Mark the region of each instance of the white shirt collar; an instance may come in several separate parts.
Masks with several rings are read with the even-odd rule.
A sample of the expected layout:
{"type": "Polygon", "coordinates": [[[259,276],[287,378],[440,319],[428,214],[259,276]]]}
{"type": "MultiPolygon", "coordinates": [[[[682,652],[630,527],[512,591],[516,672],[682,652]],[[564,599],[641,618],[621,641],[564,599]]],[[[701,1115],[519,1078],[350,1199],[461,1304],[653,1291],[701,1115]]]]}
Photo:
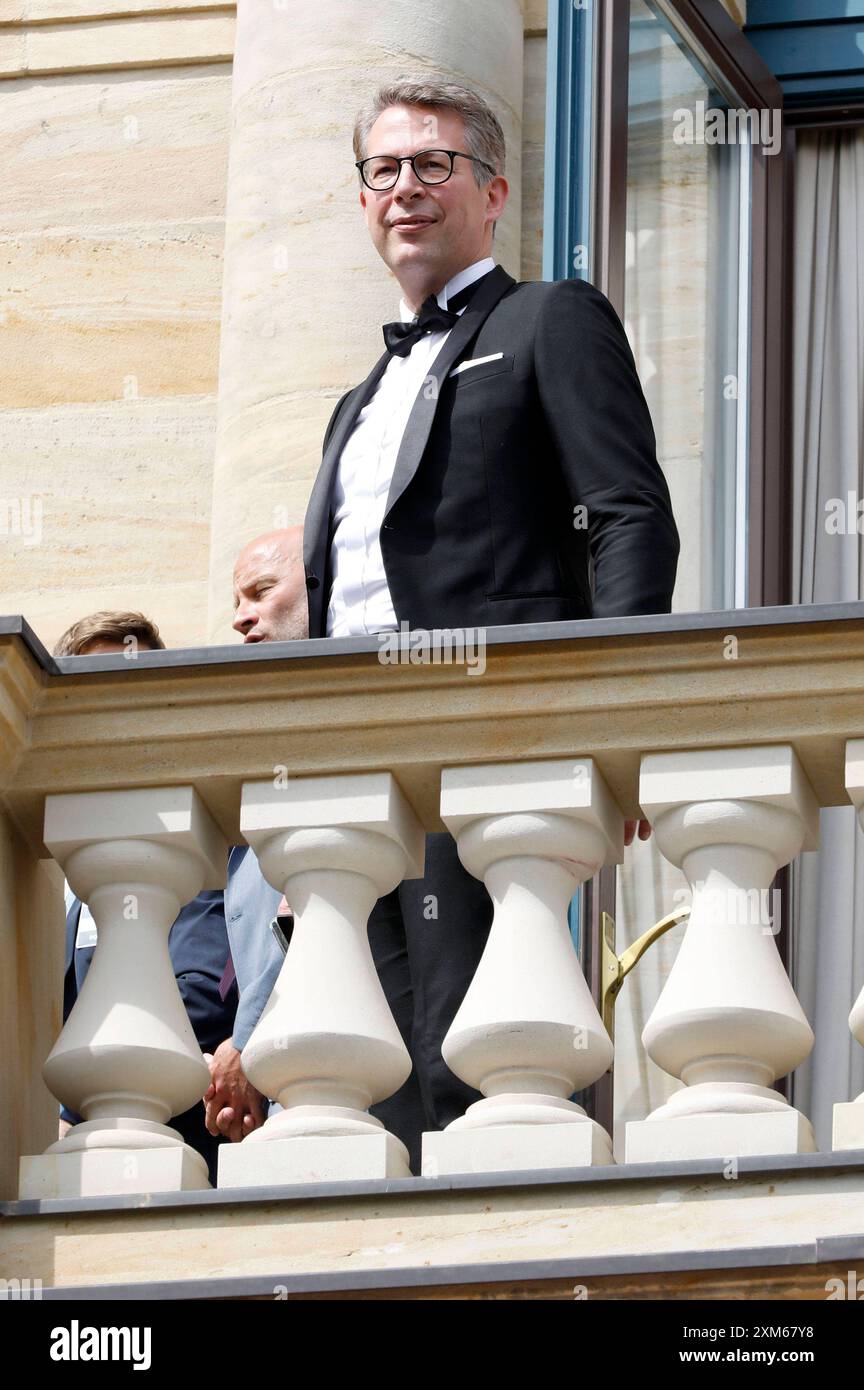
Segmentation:
{"type": "MultiPolygon", "coordinates": [[[[496,268],[496,261],[492,257],[487,257],[460,271],[449,281],[437,296],[439,307],[447,310],[450,297],[455,295],[496,268]]],[[[400,302],[400,317],[403,322],[411,322],[416,316],[414,311],[408,306],[403,298],[400,302]]]]}

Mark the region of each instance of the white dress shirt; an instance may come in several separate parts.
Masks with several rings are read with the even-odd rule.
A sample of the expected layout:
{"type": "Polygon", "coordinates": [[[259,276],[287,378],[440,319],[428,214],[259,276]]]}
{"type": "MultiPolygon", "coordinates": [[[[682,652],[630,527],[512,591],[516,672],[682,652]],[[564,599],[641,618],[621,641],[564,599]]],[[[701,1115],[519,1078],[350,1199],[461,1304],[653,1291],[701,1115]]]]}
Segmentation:
{"type": "MultiPolygon", "coordinates": [[[[334,531],[330,560],[332,584],[327,616],[327,636],[346,636],[398,629],[383,562],[379,535],[398,453],[415,400],[451,330],[429,333],[416,342],[407,357],[393,354],[371,398],[359,414],[354,429],[344,445],[337,470],[333,491],[334,531]]],[[[447,309],[449,299],[494,269],[497,262],[487,257],[456,274],[437,296],[439,307],[447,309]]],[[[408,323],[416,316],[403,299],[400,304],[400,320],[408,323]]]]}

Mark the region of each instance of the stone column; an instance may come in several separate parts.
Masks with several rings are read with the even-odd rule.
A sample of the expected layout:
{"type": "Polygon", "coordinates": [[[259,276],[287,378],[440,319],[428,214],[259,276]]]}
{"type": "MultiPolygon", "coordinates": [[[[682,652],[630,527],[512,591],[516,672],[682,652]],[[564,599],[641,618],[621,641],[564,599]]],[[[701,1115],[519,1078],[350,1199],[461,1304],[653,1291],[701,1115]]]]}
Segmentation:
{"type": "Polygon", "coordinates": [[[569,1098],[605,1073],[614,1051],[584,978],[569,929],[566,910],[577,887],[607,863],[621,861],[623,845],[623,819],[592,759],[570,759],[445,769],[442,778],[441,815],[457,841],[460,858],[471,873],[484,880],[494,904],[494,916],[488,943],[473,981],[445,1039],[442,1051],[448,1067],[485,1096],[442,1132],[423,1135],[423,1175],[515,1169],[575,1167],[613,1161],[609,1136],[569,1098]]]}
{"type": "Polygon", "coordinates": [[[364,0],[323,0],[307,5],[291,0],[238,0],[233,81],[233,112],[228,185],[216,453],[213,485],[209,623],[210,641],[231,640],[231,572],[240,545],[260,531],[301,521],[320,459],[325,425],[340,395],[366,377],[383,349],[381,324],[397,315],[400,288],[371,246],[361,208],[352,144],[353,119],[382,83],[406,76],[440,74],[476,89],[493,104],[507,138],[511,202],[495,238],[495,256],[518,279],[520,260],[523,17],[519,0],[403,0],[400,4],[370,5],[364,0]]]}
{"type": "MultiPolygon", "coordinates": [[[[832,1146],[833,1150],[864,1149],[864,1091],[855,1100],[834,1104],[832,1146]]],[[[859,823],[864,829],[864,739],[847,740],[846,751],[845,784],[850,797],[857,810],[859,823]]],[[[864,1047],[864,989],[863,987],[849,1015],[849,1027],[856,1040],[864,1047]]]]}
{"type": "Polygon", "coordinates": [[[228,848],[192,787],[179,787],[57,795],[46,798],[44,841],[78,897],[89,905],[99,935],[91,966],[71,1014],[42,1070],[51,1093],[84,1119],[42,1155],[21,1158],[21,1197],[59,1197],[209,1187],[206,1163],[166,1122],[202,1097],[210,1081],[208,1071],[180,995],[168,949],[168,934],[179,912],[200,890],[224,885],[228,848]]]}
{"type": "Polygon", "coordinates": [[[771,1084],[801,1063],[811,1050],[814,1038],[779,956],[774,935],[777,923],[767,892],[776,872],[801,850],[818,847],[818,804],[794,751],[788,744],[767,747],[714,749],[651,755],[642,760],[639,803],[653,826],[660,851],[686,874],[694,894],[685,936],[669,978],[643,1032],[643,1043],[655,1063],[686,1084],[646,1120],[627,1124],[626,1162],[687,1158],[811,1152],[817,1148],[809,1121],[785,1102],[771,1084]]]}
{"type": "Polygon", "coordinates": [[[406,1147],[367,1112],[369,1106],[393,1094],[411,1074],[411,1060],[389,1008],[373,962],[367,934],[368,916],[377,899],[395,888],[403,878],[423,875],[424,832],[389,772],[289,780],[283,787],[270,781],[244,784],[240,824],[267,881],[284,893],[294,913],[294,927],[286,958],[268,1003],[243,1052],[243,1068],[255,1085],[284,1108],[238,1145],[224,1145],[220,1152],[219,1187],[409,1175],[406,1147]]]}

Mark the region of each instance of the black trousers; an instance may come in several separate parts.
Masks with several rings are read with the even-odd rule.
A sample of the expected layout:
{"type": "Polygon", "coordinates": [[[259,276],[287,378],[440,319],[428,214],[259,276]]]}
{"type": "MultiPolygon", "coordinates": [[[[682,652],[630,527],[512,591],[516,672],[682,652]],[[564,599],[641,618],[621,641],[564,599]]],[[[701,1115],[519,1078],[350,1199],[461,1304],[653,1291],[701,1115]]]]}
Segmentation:
{"type": "Polygon", "coordinates": [[[493,907],[484,885],[466,871],[458,857],[455,841],[449,834],[427,835],[425,873],[422,880],[407,880],[376,904],[369,918],[370,946],[385,994],[413,1063],[411,1076],[393,1096],[372,1107],[370,1112],[407,1145],[412,1172],[419,1175],[422,1131],[443,1129],[481,1095],[450,1072],[441,1054],[442,1042],[472,980],[488,937],[493,907]]]}

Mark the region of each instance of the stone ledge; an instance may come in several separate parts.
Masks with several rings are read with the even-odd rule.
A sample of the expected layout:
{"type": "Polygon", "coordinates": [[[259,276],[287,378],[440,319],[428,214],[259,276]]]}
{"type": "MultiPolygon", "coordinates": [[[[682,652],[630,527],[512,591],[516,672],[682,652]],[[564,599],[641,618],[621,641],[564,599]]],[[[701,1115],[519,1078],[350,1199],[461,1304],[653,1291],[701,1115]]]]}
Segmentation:
{"type": "Polygon", "coordinates": [[[590,1283],[592,1279],[645,1279],[654,1288],[681,1273],[681,1297],[692,1296],[695,1271],[749,1271],[750,1293],[761,1290],[759,1270],[774,1269],[780,1296],[825,1297],[825,1279],[844,1274],[864,1253],[864,1153],[849,1156],[817,1155],[805,1160],[742,1160],[736,1180],[723,1177],[719,1164],[662,1164],[648,1174],[620,1169],[580,1170],[544,1181],[536,1173],[432,1182],[416,1179],[322,1188],[244,1190],[69,1202],[4,1203],[0,1225],[0,1263],[7,1277],[39,1278],[59,1296],[126,1297],[274,1297],[277,1285],[296,1296],[389,1288],[504,1285],[516,1281],[590,1283]]]}
{"type": "Polygon", "coordinates": [[[6,0],[0,26],[69,22],[148,15],[185,13],[206,10],[222,10],[234,12],[237,8],[233,0],[6,0]]]}
{"type": "Polygon", "coordinates": [[[192,11],[170,14],[35,25],[28,28],[8,25],[0,27],[0,79],[77,72],[148,68],[233,60],[235,19],[231,11],[209,7],[207,11],[192,11]]]}
{"type": "MultiPolygon", "coordinates": [[[[79,1215],[85,1213],[166,1209],[178,1207],[225,1206],[233,1208],[252,1203],[337,1198],[385,1197],[452,1192],[544,1187],[552,1190],[561,1186],[723,1178],[728,1165],[728,1159],[704,1158],[681,1160],[588,1166],[572,1169],[507,1171],[483,1174],[453,1174],[435,1178],[412,1177],[405,1179],[363,1179],[227,1189],[203,1189],[176,1193],[130,1194],[80,1198],[0,1200],[0,1217],[79,1215]]],[[[739,1175],[762,1178],[770,1174],[800,1177],[864,1172],[864,1149],[853,1151],[743,1157],[737,1161],[739,1175]]]]}
{"type": "MultiPolygon", "coordinates": [[[[768,1251],[760,1247],[732,1254],[711,1252],[575,1261],[501,1263],[493,1268],[468,1264],[432,1270],[422,1267],[372,1275],[280,1276],[261,1278],[183,1280],[147,1285],[147,1300],[173,1301],[198,1300],[266,1301],[367,1299],[434,1300],[464,1299],[621,1300],[770,1299],[825,1300],[829,1278],[847,1286],[849,1261],[864,1258],[864,1237],[859,1237],[842,1257],[831,1258],[832,1241],[768,1251]]],[[[141,1299],[140,1284],[44,1288],[41,1297],[46,1301],[120,1301],[141,1299]]]]}
{"type": "MultiPolygon", "coordinates": [[[[145,653],[133,664],[120,657],[77,658],[43,680],[40,699],[32,709],[30,745],[0,798],[33,851],[40,854],[45,795],[165,782],[193,783],[230,844],[241,843],[238,814],[241,782],[272,776],[274,746],[294,776],[391,770],[427,831],[440,830],[439,791],[441,767],[533,757],[592,756],[625,816],[637,816],[640,760],[644,752],[791,743],[821,806],[849,805],[844,779],[846,740],[861,736],[861,695],[864,678],[864,604],[854,603],[719,613],[664,615],[488,629],[484,678],[475,680],[458,664],[381,664],[374,641],[337,639],[145,653]],[[724,638],[732,632],[740,642],[740,659],[726,660],[724,638]]],[[[1,634],[0,645],[22,639],[1,634]]]]}

